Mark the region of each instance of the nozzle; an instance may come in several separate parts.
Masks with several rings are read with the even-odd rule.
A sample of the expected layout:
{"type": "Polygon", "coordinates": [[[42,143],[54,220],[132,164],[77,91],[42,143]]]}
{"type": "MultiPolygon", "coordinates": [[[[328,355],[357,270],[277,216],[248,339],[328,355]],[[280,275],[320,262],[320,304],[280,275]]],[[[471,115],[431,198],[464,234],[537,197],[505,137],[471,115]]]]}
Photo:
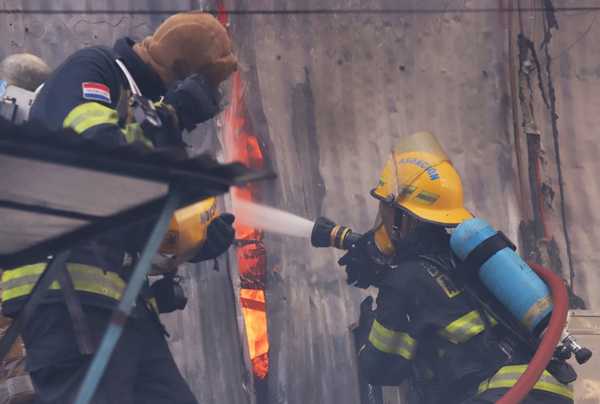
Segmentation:
{"type": "Polygon", "coordinates": [[[347,250],[354,244],[355,244],[362,235],[354,232],[349,227],[338,225],[332,221],[324,217],[319,217],[315,222],[311,235],[311,244],[315,247],[334,247],[340,249],[347,250]]]}
{"type": "Polygon", "coordinates": [[[576,360],[579,364],[584,364],[590,359],[592,355],[592,351],[587,348],[582,346],[578,344],[574,336],[570,335],[563,339],[562,343],[568,351],[574,353],[576,360]]]}

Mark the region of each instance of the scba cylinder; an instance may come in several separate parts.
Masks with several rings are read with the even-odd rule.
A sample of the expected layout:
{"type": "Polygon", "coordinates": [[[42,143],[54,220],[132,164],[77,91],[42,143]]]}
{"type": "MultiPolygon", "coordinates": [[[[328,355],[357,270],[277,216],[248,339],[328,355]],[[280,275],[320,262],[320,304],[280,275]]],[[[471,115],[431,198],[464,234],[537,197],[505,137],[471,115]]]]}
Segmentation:
{"type": "Polygon", "coordinates": [[[535,335],[539,335],[545,326],[553,307],[548,287],[526,263],[514,252],[514,246],[504,235],[493,228],[483,219],[476,218],[465,221],[456,228],[451,236],[450,243],[452,250],[465,264],[468,271],[476,271],[479,279],[483,284],[513,316],[517,319],[531,332],[535,335]]]}

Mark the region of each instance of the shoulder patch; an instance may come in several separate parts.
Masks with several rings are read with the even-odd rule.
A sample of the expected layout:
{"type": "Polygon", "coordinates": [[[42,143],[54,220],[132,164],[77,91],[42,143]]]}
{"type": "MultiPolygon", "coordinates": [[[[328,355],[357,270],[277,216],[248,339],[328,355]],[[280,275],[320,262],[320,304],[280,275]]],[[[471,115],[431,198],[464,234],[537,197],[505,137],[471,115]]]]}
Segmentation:
{"type": "Polygon", "coordinates": [[[82,92],[83,98],[88,100],[104,102],[109,104],[111,103],[110,88],[104,84],[93,82],[82,82],[82,92]]]}

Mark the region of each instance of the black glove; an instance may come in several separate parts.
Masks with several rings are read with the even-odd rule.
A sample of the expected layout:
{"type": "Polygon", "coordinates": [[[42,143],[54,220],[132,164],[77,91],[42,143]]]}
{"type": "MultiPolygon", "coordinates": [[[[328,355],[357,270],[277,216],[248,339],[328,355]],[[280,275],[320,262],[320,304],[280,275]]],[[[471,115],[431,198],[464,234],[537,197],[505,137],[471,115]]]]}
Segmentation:
{"type": "Polygon", "coordinates": [[[173,107],[176,113],[178,120],[180,129],[193,130],[198,123],[204,122],[212,118],[220,112],[220,107],[221,95],[218,88],[211,84],[204,75],[194,74],[181,81],[176,82],[167,92],[165,96],[165,102],[173,107]]]}
{"type": "Polygon", "coordinates": [[[338,262],[339,265],[346,266],[347,282],[350,285],[365,289],[376,283],[385,270],[390,268],[391,264],[391,258],[386,257],[380,253],[376,246],[374,241],[373,232],[367,232],[358,240],[338,262]]]}
{"type": "Polygon", "coordinates": [[[153,283],[151,287],[152,294],[156,300],[159,312],[160,313],[169,313],[178,310],[183,310],[187,303],[187,299],[181,286],[178,278],[173,274],[165,274],[163,278],[153,283]]]}
{"type": "Polygon", "coordinates": [[[209,224],[207,231],[207,239],[196,256],[189,261],[196,262],[208,260],[216,258],[225,252],[234,241],[235,231],[232,225],[235,219],[234,215],[230,213],[223,213],[209,224]]]}
{"type": "Polygon", "coordinates": [[[360,313],[358,327],[354,331],[355,339],[359,347],[365,344],[368,338],[373,322],[375,318],[375,312],[372,308],[373,299],[371,296],[367,296],[360,304],[360,313]]]}
{"type": "Polygon", "coordinates": [[[172,105],[166,103],[162,103],[155,106],[158,115],[161,121],[161,127],[154,127],[147,125],[147,127],[143,128],[145,136],[151,139],[153,144],[156,148],[175,147],[185,147],[186,145],[183,140],[182,131],[179,127],[176,111],[172,105]]]}

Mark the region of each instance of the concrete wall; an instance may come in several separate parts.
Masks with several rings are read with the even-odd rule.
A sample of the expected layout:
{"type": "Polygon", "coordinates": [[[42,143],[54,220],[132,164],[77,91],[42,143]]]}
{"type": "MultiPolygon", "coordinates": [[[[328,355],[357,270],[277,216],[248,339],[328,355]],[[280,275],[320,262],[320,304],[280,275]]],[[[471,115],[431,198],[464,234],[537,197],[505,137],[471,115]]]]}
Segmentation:
{"type": "MultiPolygon", "coordinates": [[[[467,206],[520,243],[522,255],[542,260],[569,281],[574,305],[600,310],[597,240],[600,225],[594,204],[600,194],[596,140],[600,54],[595,36],[597,12],[522,13],[483,12],[459,13],[269,14],[231,15],[231,30],[238,51],[250,117],[271,165],[280,174],[266,195],[266,202],[309,218],[324,215],[363,232],[370,227],[378,204],[367,195],[394,144],[401,136],[422,129],[436,134],[463,176],[467,206]],[[530,40],[536,53],[528,56],[518,40],[519,33],[530,40]]],[[[271,349],[268,403],[359,403],[354,348],[348,326],[356,321],[357,307],[364,293],[346,286],[343,271],[334,263],[339,254],[331,250],[311,251],[307,241],[270,235],[265,245],[269,254],[268,306],[271,349]]],[[[195,393],[205,402],[247,402],[249,379],[239,337],[239,312],[227,272],[188,272],[192,300],[186,312],[171,319],[174,352],[195,393]]],[[[109,44],[123,33],[143,37],[161,21],[161,15],[44,15],[0,14],[0,55],[31,50],[55,65],[75,49],[92,44],[109,44]]],[[[398,0],[328,0],[326,8],[477,8],[518,6],[519,1],[398,0]]],[[[162,2],[145,0],[73,2],[3,2],[4,7],[158,9],[162,2]]],[[[228,0],[225,7],[280,10],[325,8],[321,1],[228,0]]],[[[561,0],[556,6],[598,5],[594,1],[561,0]]],[[[169,1],[169,8],[198,7],[199,2],[169,1]]],[[[525,7],[551,3],[533,0],[520,2],[525,7]]],[[[388,403],[401,401],[390,391],[388,403]]]]}
{"type": "MultiPolygon", "coordinates": [[[[555,193],[547,207],[548,214],[557,216],[554,234],[562,233],[563,243],[559,243],[564,271],[574,291],[583,301],[587,309],[600,310],[600,293],[598,293],[600,256],[595,246],[600,235],[600,217],[596,204],[600,196],[600,182],[597,175],[600,165],[597,158],[599,151],[597,131],[600,123],[600,118],[596,111],[600,105],[600,60],[599,56],[600,44],[593,39],[598,35],[597,12],[585,13],[570,12],[566,13],[555,13],[557,28],[550,29],[543,23],[544,15],[539,13],[533,17],[529,14],[524,15],[523,33],[540,45],[544,43],[544,38],[548,39],[548,52],[540,47],[542,70],[547,70],[542,78],[549,105],[538,95],[537,100],[540,110],[542,145],[544,150],[545,180],[555,193]],[[556,100],[552,106],[552,90],[556,100]]],[[[562,1],[554,3],[558,6],[598,6],[596,1],[562,1]]]]}
{"type": "MultiPolygon", "coordinates": [[[[507,38],[498,16],[493,14],[283,15],[233,16],[232,26],[244,68],[258,130],[263,136],[278,177],[271,203],[310,218],[324,215],[361,231],[367,230],[374,220],[377,204],[368,193],[378,180],[379,171],[394,145],[402,135],[427,129],[437,135],[452,157],[464,178],[468,206],[500,228],[509,230],[515,237],[519,218],[516,205],[509,97],[507,53],[507,38]]],[[[274,239],[267,249],[272,255],[272,275],[267,286],[272,367],[269,383],[270,403],[333,402],[358,403],[354,348],[348,326],[355,321],[361,293],[346,286],[345,275],[335,263],[338,254],[333,251],[311,251],[306,240],[274,239]]],[[[279,2],[253,1],[252,8],[283,9],[279,2]]],[[[327,7],[340,8],[358,6],[356,2],[330,1],[327,7]]],[[[368,4],[371,8],[396,6],[397,2],[376,1],[368,4]]],[[[303,8],[318,8],[320,2],[301,2],[303,8]]],[[[433,6],[440,2],[420,1],[408,5],[433,6]]],[[[300,2],[286,2],[288,8],[300,7],[300,2]]]]}
{"type": "MultiPolygon", "coordinates": [[[[595,91],[597,56],[591,38],[595,14],[576,13],[515,12],[344,14],[285,14],[285,10],[323,8],[320,1],[291,2],[252,1],[252,10],[275,10],[284,14],[232,16],[232,30],[238,46],[254,117],[279,178],[271,199],[272,204],[307,217],[325,215],[363,232],[372,224],[377,204],[367,195],[398,137],[419,130],[430,130],[438,136],[463,176],[467,207],[519,242],[522,256],[543,262],[568,279],[574,307],[597,308],[597,275],[593,264],[600,257],[593,247],[598,216],[593,209],[598,191],[595,177],[595,91]],[[518,41],[519,33],[531,39],[538,60],[536,66],[523,68],[518,41]],[[529,106],[534,113],[535,133],[531,133],[524,112],[529,106]],[[555,17],[561,28],[551,27],[555,17]]],[[[312,402],[357,402],[353,349],[348,327],[356,318],[356,308],[362,294],[345,286],[343,272],[334,264],[339,255],[333,251],[309,251],[306,242],[275,237],[268,247],[274,263],[268,289],[269,327],[272,331],[270,403],[302,402],[307,398],[306,386],[311,386],[308,399],[312,402]]],[[[328,1],[327,9],[370,8],[518,8],[518,1],[382,1],[360,2],[328,1]]],[[[226,2],[232,9],[250,7],[250,2],[226,2]]],[[[530,1],[522,7],[543,7],[551,2],[530,1]]],[[[581,6],[580,2],[556,2],[558,6],[581,6]]]]}

